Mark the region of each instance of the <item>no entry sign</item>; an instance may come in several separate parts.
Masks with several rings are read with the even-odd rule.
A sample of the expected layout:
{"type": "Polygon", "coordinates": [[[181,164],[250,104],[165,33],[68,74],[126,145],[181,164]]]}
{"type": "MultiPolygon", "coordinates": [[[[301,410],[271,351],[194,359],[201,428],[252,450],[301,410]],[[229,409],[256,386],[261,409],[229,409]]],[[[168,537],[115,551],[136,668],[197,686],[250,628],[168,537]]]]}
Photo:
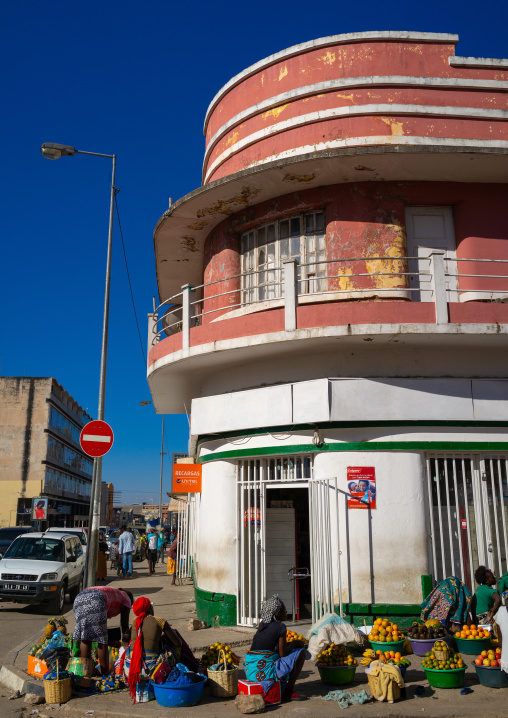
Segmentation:
{"type": "Polygon", "coordinates": [[[92,457],[99,457],[104,455],[112,448],[113,442],[113,432],[110,426],[106,422],[99,420],[89,422],[83,428],[80,435],[80,443],[81,447],[86,454],[92,457]]]}

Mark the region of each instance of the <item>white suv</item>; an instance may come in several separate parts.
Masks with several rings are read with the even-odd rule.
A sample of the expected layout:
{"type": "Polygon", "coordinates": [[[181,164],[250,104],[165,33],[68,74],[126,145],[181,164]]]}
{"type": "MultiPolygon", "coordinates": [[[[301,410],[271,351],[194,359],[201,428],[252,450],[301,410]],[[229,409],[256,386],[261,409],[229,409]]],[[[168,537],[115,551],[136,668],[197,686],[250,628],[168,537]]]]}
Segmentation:
{"type": "Polygon", "coordinates": [[[13,541],[0,561],[0,600],[26,604],[42,604],[48,614],[57,615],[62,613],[67,592],[72,602],[83,587],[83,578],[85,563],[83,548],[78,536],[66,534],[64,529],[62,532],[31,533],[20,536],[13,541]]]}

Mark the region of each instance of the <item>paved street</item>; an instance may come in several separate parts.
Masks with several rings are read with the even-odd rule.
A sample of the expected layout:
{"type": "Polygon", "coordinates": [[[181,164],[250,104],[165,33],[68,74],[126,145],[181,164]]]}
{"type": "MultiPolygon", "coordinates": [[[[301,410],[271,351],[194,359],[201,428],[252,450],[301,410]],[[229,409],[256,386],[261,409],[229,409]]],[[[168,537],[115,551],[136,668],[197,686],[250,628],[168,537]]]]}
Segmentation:
{"type": "MultiPolygon", "coordinates": [[[[467,657],[468,669],[466,683],[471,684],[475,692],[469,695],[460,695],[459,690],[443,690],[426,688],[423,697],[414,697],[415,685],[427,686],[419,657],[411,656],[412,665],[407,675],[407,699],[394,704],[370,704],[347,708],[347,715],[391,718],[395,716],[444,718],[450,716],[506,716],[506,691],[482,688],[477,683],[471,660],[467,657]]],[[[183,709],[166,709],[152,703],[133,706],[127,693],[78,698],[59,708],[50,706],[29,707],[20,699],[9,701],[6,696],[10,692],[0,686],[0,716],[8,718],[41,718],[53,716],[86,716],[90,718],[138,717],[159,718],[170,715],[176,718],[232,718],[239,715],[232,700],[225,701],[211,697],[206,688],[203,700],[197,707],[183,709]]],[[[111,575],[109,581],[118,586],[128,586],[136,596],[146,595],[153,601],[156,615],[164,616],[169,622],[180,630],[198,656],[203,648],[218,640],[235,645],[235,651],[243,658],[250,644],[253,631],[245,628],[210,628],[192,632],[187,630],[189,619],[195,616],[192,585],[172,586],[162,566],[158,565],[156,576],[148,576],[147,564],[135,564],[135,576],[131,581],[111,575]]],[[[325,718],[338,715],[339,710],[337,703],[321,699],[333,688],[322,685],[314,665],[310,661],[305,666],[296,688],[309,700],[268,708],[269,712],[281,717],[294,716],[325,718]]],[[[0,608],[1,652],[4,657],[10,649],[42,630],[46,619],[29,608],[16,608],[5,605],[0,608]]],[[[352,691],[367,688],[366,677],[363,668],[358,668],[352,691]]],[[[26,669],[27,649],[18,655],[17,668],[26,669]]],[[[73,615],[70,609],[66,614],[69,621],[69,629],[73,629],[73,615]]]]}

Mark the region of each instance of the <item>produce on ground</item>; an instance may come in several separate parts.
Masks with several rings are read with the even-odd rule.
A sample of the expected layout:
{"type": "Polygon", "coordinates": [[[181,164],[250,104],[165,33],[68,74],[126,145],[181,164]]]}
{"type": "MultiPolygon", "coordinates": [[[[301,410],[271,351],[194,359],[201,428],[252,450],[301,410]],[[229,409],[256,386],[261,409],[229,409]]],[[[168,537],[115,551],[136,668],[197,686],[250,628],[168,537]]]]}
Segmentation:
{"type": "Polygon", "coordinates": [[[410,660],[402,656],[400,652],[388,651],[383,652],[379,650],[375,651],[371,649],[367,649],[363,654],[362,660],[359,662],[364,666],[369,666],[374,660],[378,660],[383,663],[388,663],[396,665],[400,668],[411,666],[410,660]]]}
{"type": "Polygon", "coordinates": [[[456,633],[455,636],[457,638],[469,639],[469,640],[490,638],[490,632],[479,627],[475,627],[477,626],[473,624],[471,626],[463,625],[461,631],[456,633]]]}
{"type": "Polygon", "coordinates": [[[421,624],[415,621],[409,630],[407,637],[418,640],[432,640],[444,637],[445,631],[441,623],[436,624],[429,626],[425,624],[421,624]]]}
{"type": "Polygon", "coordinates": [[[453,654],[453,652],[446,661],[438,661],[433,652],[427,652],[423,661],[422,662],[422,667],[434,670],[440,670],[444,671],[449,670],[453,670],[464,667],[464,663],[462,658],[459,653],[453,654]]]}
{"type": "Polygon", "coordinates": [[[346,646],[342,645],[337,645],[331,643],[317,655],[317,666],[324,667],[355,666],[357,666],[357,660],[346,646]]]}
{"type": "Polygon", "coordinates": [[[501,650],[498,646],[494,651],[494,649],[486,650],[482,651],[476,659],[475,664],[479,666],[484,666],[494,668],[500,668],[501,654],[501,650]]]}
{"type": "Polygon", "coordinates": [[[308,642],[302,634],[298,634],[295,632],[287,629],[286,634],[286,642],[289,644],[294,641],[296,640],[300,641],[304,644],[307,645],[308,642]]]}
{"type": "Polygon", "coordinates": [[[47,648],[51,641],[53,633],[59,630],[64,636],[64,644],[70,647],[72,643],[72,637],[68,636],[66,625],[68,623],[64,616],[49,618],[44,630],[44,635],[38,639],[37,643],[32,646],[29,651],[29,655],[40,659],[43,651],[47,648]]]}
{"type": "Polygon", "coordinates": [[[227,663],[236,666],[240,663],[240,659],[227,644],[216,642],[210,646],[202,656],[201,661],[203,668],[207,668],[219,662],[221,659],[220,651],[223,650],[225,654],[227,663]]]}
{"type": "Polygon", "coordinates": [[[373,642],[384,642],[389,643],[405,639],[402,630],[398,628],[397,624],[392,623],[385,619],[378,618],[374,622],[371,632],[368,636],[368,639],[373,642]]]}

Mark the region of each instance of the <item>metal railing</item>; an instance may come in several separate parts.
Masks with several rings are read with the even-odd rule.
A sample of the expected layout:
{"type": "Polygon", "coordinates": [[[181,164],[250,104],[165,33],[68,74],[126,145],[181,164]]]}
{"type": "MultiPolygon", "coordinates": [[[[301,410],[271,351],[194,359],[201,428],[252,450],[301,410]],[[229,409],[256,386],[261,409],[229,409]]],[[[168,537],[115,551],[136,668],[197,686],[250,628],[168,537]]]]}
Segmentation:
{"type": "Polygon", "coordinates": [[[265,304],[263,308],[284,307],[285,331],[296,330],[296,311],[299,303],[380,297],[429,301],[435,303],[435,320],[437,324],[449,323],[448,304],[452,300],[468,301],[468,297],[486,301],[508,301],[508,274],[478,274],[459,272],[456,266],[463,262],[488,263],[498,265],[508,264],[508,260],[448,258],[443,250],[431,250],[428,256],[388,256],[356,257],[300,263],[295,259],[284,260],[282,266],[245,272],[198,285],[183,284],[181,291],[161,303],[149,317],[149,349],[165,335],[182,332],[182,350],[189,350],[190,328],[200,325],[207,316],[227,313],[247,307],[265,304]],[[464,284],[468,279],[505,280],[507,289],[489,288],[463,288],[459,283],[464,284]],[[358,271],[358,263],[368,264],[372,262],[376,265],[386,263],[386,272],[383,266],[374,268],[384,271],[358,271]],[[352,279],[361,281],[372,280],[365,286],[353,286],[352,279]],[[238,280],[239,286],[228,289],[227,284],[238,280]]]}

